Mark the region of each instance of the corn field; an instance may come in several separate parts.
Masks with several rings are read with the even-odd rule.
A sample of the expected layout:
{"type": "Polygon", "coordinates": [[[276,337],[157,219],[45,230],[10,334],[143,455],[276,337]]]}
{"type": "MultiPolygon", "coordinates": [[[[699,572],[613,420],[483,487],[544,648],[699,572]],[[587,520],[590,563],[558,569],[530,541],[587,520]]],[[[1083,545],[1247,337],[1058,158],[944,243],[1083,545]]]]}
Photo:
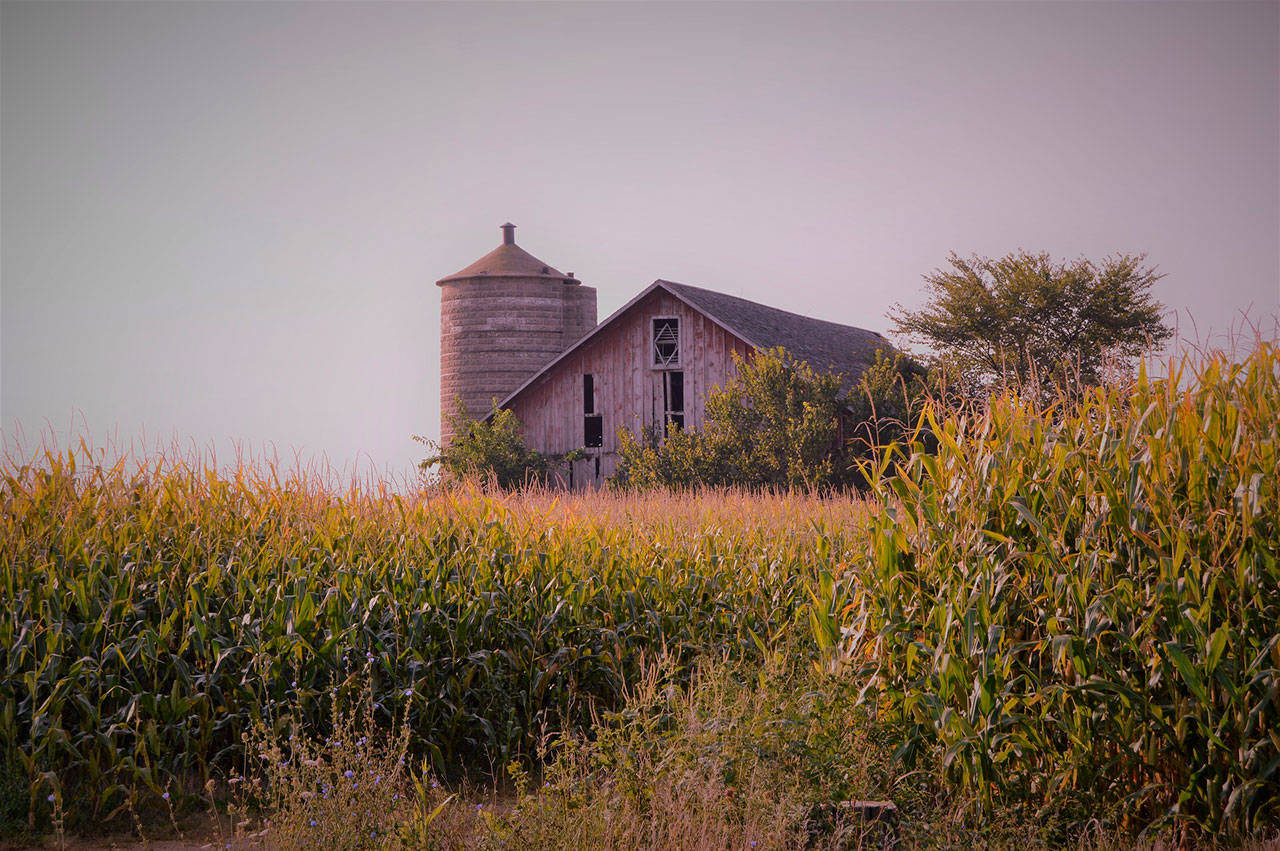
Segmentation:
{"type": "Polygon", "coordinates": [[[939,448],[885,457],[878,482],[885,510],[876,514],[861,570],[823,578],[813,623],[818,640],[866,681],[867,693],[910,731],[906,751],[936,746],[955,781],[985,799],[1011,797],[1068,813],[1077,823],[1096,818],[1135,830],[1161,823],[1227,837],[1277,823],[1280,797],[1280,347],[1264,342],[1237,364],[1218,353],[1196,363],[1174,362],[1164,381],[1141,375],[1133,388],[1092,390],[1081,402],[1043,412],[1007,396],[978,411],[932,424],[939,448]]]}
{"type": "Polygon", "coordinates": [[[872,499],[704,491],[680,494],[488,494],[476,489],[401,494],[376,481],[348,483],[259,463],[220,469],[207,458],[161,454],[137,463],[86,448],[10,456],[0,463],[0,826],[18,798],[28,824],[47,819],[54,803],[82,822],[192,797],[245,764],[244,732],[257,726],[324,739],[334,697],[369,688],[382,723],[407,719],[411,749],[443,774],[498,773],[511,761],[532,764],[549,736],[587,731],[657,654],[680,668],[709,653],[748,661],[804,641],[863,688],[864,699],[903,736],[900,772],[939,764],[962,792],[992,812],[1014,801],[1077,826],[1094,818],[1132,834],[1154,825],[1236,836],[1276,828],[1280,808],[1280,348],[1265,342],[1238,363],[1220,355],[1173,365],[1171,378],[1094,390],[1044,411],[1010,395],[980,408],[927,420],[930,444],[896,447],[871,469],[872,499]]]}
{"type": "Polygon", "coordinates": [[[305,475],[246,465],[226,474],[199,460],[154,458],[139,471],[84,448],[6,464],[0,520],[0,768],[24,784],[32,819],[52,794],[83,817],[103,818],[170,793],[178,800],[242,763],[242,733],[256,720],[321,736],[334,691],[371,687],[384,721],[408,717],[414,751],[431,759],[439,771],[501,770],[510,759],[531,759],[544,736],[589,727],[592,712],[611,707],[645,654],[751,653],[802,620],[811,577],[848,547],[844,530],[864,515],[859,504],[819,499],[710,494],[629,499],[602,495],[575,500],[534,493],[503,498],[473,491],[404,497],[370,484],[343,489],[305,475]]]}

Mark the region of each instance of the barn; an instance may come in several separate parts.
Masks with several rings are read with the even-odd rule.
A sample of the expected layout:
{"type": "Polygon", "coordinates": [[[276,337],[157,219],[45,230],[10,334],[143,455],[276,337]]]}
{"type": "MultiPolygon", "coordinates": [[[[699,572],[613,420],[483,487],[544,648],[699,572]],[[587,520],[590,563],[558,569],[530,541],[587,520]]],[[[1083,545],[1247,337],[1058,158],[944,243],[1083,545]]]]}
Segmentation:
{"type": "Polygon", "coordinates": [[[600,484],[617,470],[619,426],[639,436],[647,427],[660,438],[673,425],[697,429],[703,422],[706,393],[734,378],[734,353],[749,359],[755,352],[781,346],[816,369],[840,373],[851,383],[891,344],[879,333],[792,313],[708,289],[657,279],[601,323],[595,324],[595,292],[568,273],[561,273],[514,245],[514,225],[506,224],[501,247],[442,281],[442,411],[452,410],[453,398],[461,398],[471,414],[487,412],[494,401],[517,414],[530,448],[558,455],[583,447],[587,457],[565,470],[566,483],[575,488],[600,484]]]}

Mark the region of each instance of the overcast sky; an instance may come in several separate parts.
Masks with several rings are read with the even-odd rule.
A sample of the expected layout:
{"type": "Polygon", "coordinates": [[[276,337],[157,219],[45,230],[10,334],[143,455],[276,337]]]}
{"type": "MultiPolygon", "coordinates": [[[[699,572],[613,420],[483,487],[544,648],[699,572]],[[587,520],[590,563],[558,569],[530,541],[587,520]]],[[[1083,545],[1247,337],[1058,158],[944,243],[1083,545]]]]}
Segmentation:
{"type": "Polygon", "coordinates": [[[1202,334],[1228,329],[1246,309],[1267,318],[1280,308],[1280,3],[499,4],[2,2],[0,16],[0,422],[6,436],[79,433],[220,448],[275,446],[281,454],[401,470],[422,454],[410,434],[438,435],[439,280],[500,244],[499,224],[514,221],[521,246],[598,289],[601,319],[659,276],[723,291],[793,311],[886,332],[889,307],[922,303],[921,276],[944,264],[949,252],[998,255],[1024,248],[1068,258],[1142,252],[1165,274],[1154,295],[1202,334]]]}

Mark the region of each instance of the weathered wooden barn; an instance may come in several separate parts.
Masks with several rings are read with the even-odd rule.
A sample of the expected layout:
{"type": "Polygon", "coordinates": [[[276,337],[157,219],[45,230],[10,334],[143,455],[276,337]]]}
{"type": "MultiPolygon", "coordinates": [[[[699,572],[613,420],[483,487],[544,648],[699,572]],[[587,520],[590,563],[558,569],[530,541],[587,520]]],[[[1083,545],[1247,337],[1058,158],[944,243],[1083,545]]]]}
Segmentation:
{"type": "Polygon", "coordinates": [[[488,411],[493,399],[517,414],[530,447],[542,452],[560,454],[584,447],[587,457],[565,470],[566,483],[577,488],[599,484],[615,472],[618,459],[617,429],[623,426],[639,436],[647,426],[660,436],[673,424],[692,429],[702,425],[707,392],[734,379],[734,353],[748,359],[757,351],[780,346],[819,370],[842,373],[848,382],[856,379],[890,343],[874,332],[795,314],[710,290],[663,280],[655,281],[603,322],[595,324],[595,291],[528,254],[514,245],[513,225],[504,225],[504,245],[460,272],[442,280],[442,411],[452,410],[454,395],[460,395],[473,415],[488,411]]]}

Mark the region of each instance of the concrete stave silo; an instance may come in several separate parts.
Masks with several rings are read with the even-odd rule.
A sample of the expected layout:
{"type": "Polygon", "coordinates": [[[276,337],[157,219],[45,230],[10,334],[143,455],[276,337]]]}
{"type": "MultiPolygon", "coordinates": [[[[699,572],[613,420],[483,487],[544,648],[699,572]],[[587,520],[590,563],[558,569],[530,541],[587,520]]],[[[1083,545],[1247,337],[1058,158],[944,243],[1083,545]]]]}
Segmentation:
{"type": "Polygon", "coordinates": [[[441,289],[441,443],[446,445],[453,436],[446,417],[455,410],[455,398],[460,398],[470,416],[479,417],[489,412],[492,402],[505,397],[593,328],[597,320],[596,290],[583,285],[569,273],[562,273],[515,245],[514,224],[503,224],[503,244],[474,263],[436,283],[441,289]]]}

